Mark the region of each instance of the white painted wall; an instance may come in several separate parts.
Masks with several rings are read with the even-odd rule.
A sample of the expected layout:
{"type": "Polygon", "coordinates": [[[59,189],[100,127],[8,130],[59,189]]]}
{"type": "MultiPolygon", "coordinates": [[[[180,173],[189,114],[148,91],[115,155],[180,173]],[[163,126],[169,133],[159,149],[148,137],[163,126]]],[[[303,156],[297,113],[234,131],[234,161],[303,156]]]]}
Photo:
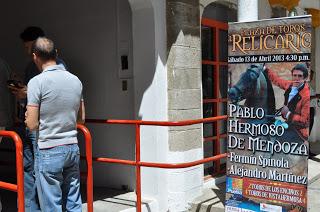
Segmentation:
{"type": "MultiPolygon", "coordinates": [[[[127,43],[129,58],[131,59],[130,68],[132,72],[132,48],[131,9],[127,0],[106,0],[84,1],[70,0],[66,1],[58,0],[48,3],[38,0],[31,0],[25,1],[13,0],[0,3],[0,21],[2,29],[0,35],[0,53],[16,71],[22,73],[27,60],[24,54],[22,45],[19,36],[20,32],[27,26],[34,25],[42,27],[46,32],[47,36],[53,39],[57,45],[61,57],[72,72],[79,76],[83,83],[87,117],[107,119],[113,118],[120,119],[134,119],[134,93],[132,75],[128,80],[128,91],[121,91],[121,85],[122,81],[119,77],[118,54],[122,53],[117,50],[121,43],[127,43]],[[117,10],[122,12],[117,14],[117,10]]],[[[126,126],[95,126],[88,124],[93,136],[93,155],[129,159],[134,159],[134,129],[126,126]]],[[[94,165],[94,178],[96,186],[109,186],[118,188],[122,185],[128,185],[133,189],[135,184],[134,179],[134,169],[120,165],[94,165]]]]}
{"type": "MultiPolygon", "coordinates": [[[[137,114],[137,119],[148,120],[157,120],[161,121],[168,120],[167,109],[167,85],[166,62],[166,30],[165,1],[151,0],[129,0],[132,9],[133,31],[133,50],[135,97],[135,114],[137,114]]],[[[151,162],[167,162],[168,142],[168,129],[165,127],[157,127],[147,126],[141,128],[141,160],[151,162]]],[[[159,203],[160,207],[157,211],[167,211],[167,181],[166,170],[158,169],[142,168],[142,190],[143,196],[156,199],[159,203]]]]}

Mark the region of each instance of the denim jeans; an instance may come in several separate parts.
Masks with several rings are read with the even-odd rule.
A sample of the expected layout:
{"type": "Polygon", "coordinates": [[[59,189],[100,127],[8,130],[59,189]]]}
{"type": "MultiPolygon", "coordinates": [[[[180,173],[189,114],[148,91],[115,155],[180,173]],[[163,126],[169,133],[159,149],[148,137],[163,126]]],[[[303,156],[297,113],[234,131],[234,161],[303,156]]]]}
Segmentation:
{"type": "Polygon", "coordinates": [[[37,141],[37,132],[35,131],[29,131],[29,130],[25,128],[25,125],[21,125],[16,129],[23,142],[23,153],[24,175],[24,182],[25,204],[25,212],[33,212],[40,211],[40,207],[38,199],[37,190],[35,182],[34,162],[37,155],[36,149],[37,141]]]}
{"type": "Polygon", "coordinates": [[[72,144],[70,145],[64,145],[55,147],[48,149],[42,149],[38,150],[38,156],[36,162],[36,183],[38,191],[41,210],[45,212],[49,212],[53,211],[57,212],[66,211],[78,212],[82,211],[82,203],[80,191],[80,173],[79,169],[80,155],[78,144],[72,144]]]}

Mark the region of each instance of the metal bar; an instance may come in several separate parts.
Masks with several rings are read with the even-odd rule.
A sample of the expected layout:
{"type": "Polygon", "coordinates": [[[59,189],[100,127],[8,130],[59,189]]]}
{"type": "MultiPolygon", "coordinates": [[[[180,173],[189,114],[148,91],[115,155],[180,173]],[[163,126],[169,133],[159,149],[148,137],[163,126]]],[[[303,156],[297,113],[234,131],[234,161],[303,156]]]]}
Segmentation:
{"type": "Polygon", "coordinates": [[[133,166],[149,167],[169,169],[173,169],[186,168],[190,167],[209,162],[219,160],[223,158],[227,157],[227,153],[223,153],[225,154],[220,154],[215,156],[202,159],[191,162],[183,163],[170,164],[166,163],[162,163],[144,162],[138,162],[127,160],[122,160],[110,158],[93,158],[93,161],[97,162],[108,163],[114,163],[133,166]]]}
{"type": "Polygon", "coordinates": [[[227,117],[225,114],[224,116],[220,116],[207,118],[202,119],[190,120],[186,120],[173,122],[165,121],[152,121],[132,120],[115,120],[109,119],[105,120],[101,119],[86,119],[86,123],[91,123],[110,124],[126,124],[135,125],[137,124],[142,125],[161,126],[184,126],[197,124],[204,123],[208,123],[220,120],[227,119],[227,117]]]}
{"type": "Polygon", "coordinates": [[[77,127],[80,131],[81,130],[84,135],[85,139],[86,151],[87,172],[87,208],[88,212],[93,212],[93,179],[92,160],[92,138],[90,132],[84,125],[78,124],[77,127]]]}
{"type": "Polygon", "coordinates": [[[24,212],[25,208],[24,191],[24,175],[23,156],[23,147],[21,138],[14,132],[13,133],[13,137],[12,137],[15,143],[16,151],[16,163],[17,181],[17,187],[18,205],[18,211],[20,212],[24,212]]]}
{"type": "Polygon", "coordinates": [[[111,124],[124,124],[135,125],[136,129],[136,156],[135,161],[118,159],[98,157],[91,159],[96,162],[111,163],[123,164],[125,165],[136,166],[136,197],[137,195],[136,208],[137,212],[142,212],[141,180],[141,167],[150,167],[157,168],[174,169],[185,168],[194,166],[213,161],[219,160],[226,157],[228,153],[218,155],[211,157],[191,162],[186,163],[172,164],[163,163],[141,162],[140,145],[140,125],[159,126],[182,126],[198,124],[205,123],[209,123],[227,119],[227,115],[223,116],[220,116],[201,119],[193,120],[187,120],[174,122],[164,121],[153,121],[131,120],[113,120],[91,119],[86,119],[86,123],[111,124]]]}
{"type": "Polygon", "coordinates": [[[191,162],[184,163],[178,164],[171,164],[157,163],[145,162],[141,162],[140,165],[144,167],[148,167],[163,168],[170,169],[185,168],[194,166],[209,162],[214,161],[216,161],[226,157],[227,155],[227,153],[223,154],[222,154],[215,156],[211,157],[200,160],[195,161],[191,162]]]}
{"type": "Polygon", "coordinates": [[[117,159],[111,158],[96,157],[93,157],[93,161],[97,162],[108,163],[116,163],[126,165],[135,166],[138,164],[134,161],[128,160],[117,159]]]}
{"type": "MultiPolygon", "coordinates": [[[[213,137],[204,137],[203,140],[205,142],[211,142],[217,140],[218,137],[216,136],[211,136],[213,137]]],[[[220,137],[221,138],[226,138],[227,136],[227,134],[220,134],[219,138],[220,137]]]]}
{"type": "Polygon", "coordinates": [[[224,22],[217,21],[210,19],[206,18],[202,18],[201,23],[203,25],[211,27],[216,27],[220,29],[227,30],[228,30],[228,23],[224,23],[224,22]]]}
{"type": "MultiPolygon", "coordinates": [[[[17,182],[16,189],[18,200],[18,212],[24,212],[25,208],[24,191],[24,182],[23,161],[23,147],[21,139],[18,135],[18,134],[12,131],[0,131],[0,136],[9,137],[13,139],[15,145],[16,151],[16,166],[17,182]]],[[[15,187],[13,184],[7,183],[2,183],[2,188],[14,191],[15,187]]]]}
{"type": "Polygon", "coordinates": [[[206,103],[215,103],[219,102],[223,103],[224,102],[228,102],[228,99],[226,98],[219,98],[215,99],[203,99],[203,103],[205,104],[206,103]]]}
{"type": "Polygon", "coordinates": [[[136,164],[137,162],[136,169],[136,198],[137,196],[136,208],[137,212],[141,212],[142,211],[142,207],[141,202],[142,202],[141,188],[141,166],[139,165],[140,163],[141,158],[140,151],[140,125],[138,124],[136,124],[136,164]]]}
{"type": "MultiPolygon", "coordinates": [[[[220,98],[219,94],[220,86],[220,82],[219,84],[220,78],[220,66],[218,65],[216,65],[215,72],[215,80],[214,78],[215,86],[215,90],[214,88],[215,94],[215,98],[220,98]]],[[[220,125],[218,121],[214,123],[216,124],[215,125],[217,141],[214,144],[214,155],[219,155],[220,153],[220,125]]],[[[219,34],[220,30],[217,28],[216,27],[215,36],[215,42],[214,40],[215,45],[215,49],[216,61],[220,61],[220,53],[219,48],[220,50],[219,39],[219,34]]],[[[214,163],[214,172],[213,174],[220,172],[220,160],[216,160],[214,163]]],[[[219,103],[216,103],[215,112],[215,114],[213,115],[217,116],[219,115],[220,107],[219,103]]]]}
{"type": "Polygon", "coordinates": [[[0,188],[7,190],[8,190],[12,191],[17,192],[17,185],[15,184],[5,182],[1,181],[0,182],[0,188]]]}
{"type": "Polygon", "coordinates": [[[202,60],[202,64],[209,65],[215,65],[226,66],[229,64],[227,62],[217,61],[206,60],[202,60]]]}

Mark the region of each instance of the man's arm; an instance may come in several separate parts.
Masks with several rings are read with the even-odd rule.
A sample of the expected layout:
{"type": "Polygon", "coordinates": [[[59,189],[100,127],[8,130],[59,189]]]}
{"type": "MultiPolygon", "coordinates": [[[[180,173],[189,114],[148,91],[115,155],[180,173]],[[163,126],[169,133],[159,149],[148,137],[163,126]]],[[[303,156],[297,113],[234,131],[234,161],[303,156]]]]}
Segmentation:
{"type": "Polygon", "coordinates": [[[82,100],[81,99],[80,104],[79,110],[78,112],[77,123],[82,124],[86,123],[85,122],[85,110],[84,101],[82,100]]]}
{"type": "Polygon", "coordinates": [[[35,77],[28,82],[27,97],[28,98],[27,105],[27,110],[25,116],[26,119],[25,122],[27,126],[30,130],[34,130],[38,129],[39,125],[39,116],[40,116],[39,112],[39,107],[41,100],[40,96],[41,96],[40,88],[40,84],[36,77],[35,77]]]}
{"type": "Polygon", "coordinates": [[[8,86],[8,87],[12,93],[13,94],[17,97],[16,98],[20,100],[21,99],[26,99],[27,97],[27,86],[23,85],[22,86],[24,87],[20,88],[17,88],[12,86],[8,86]]]}
{"type": "Polygon", "coordinates": [[[33,131],[34,130],[38,129],[39,125],[39,107],[37,106],[33,106],[29,105],[28,104],[27,109],[25,116],[25,123],[28,128],[33,131]]]}
{"type": "Polygon", "coordinates": [[[272,83],[284,90],[288,89],[288,88],[290,85],[291,84],[290,81],[285,80],[280,78],[275,72],[274,74],[274,71],[268,68],[266,68],[265,71],[267,74],[272,83]]]}

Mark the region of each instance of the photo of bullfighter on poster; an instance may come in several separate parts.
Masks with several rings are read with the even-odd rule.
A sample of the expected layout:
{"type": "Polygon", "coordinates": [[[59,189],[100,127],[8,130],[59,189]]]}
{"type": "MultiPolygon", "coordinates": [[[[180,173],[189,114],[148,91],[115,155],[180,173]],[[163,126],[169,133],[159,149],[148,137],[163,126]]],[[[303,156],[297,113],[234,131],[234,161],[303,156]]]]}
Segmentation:
{"type": "Polygon", "coordinates": [[[226,189],[226,211],[268,211],[272,212],[301,211],[307,211],[307,183],[309,146],[308,141],[309,132],[310,94],[309,80],[311,51],[311,16],[300,16],[294,17],[264,20],[253,22],[229,23],[228,47],[229,51],[228,60],[229,64],[228,117],[228,134],[227,145],[228,149],[226,189]]]}

